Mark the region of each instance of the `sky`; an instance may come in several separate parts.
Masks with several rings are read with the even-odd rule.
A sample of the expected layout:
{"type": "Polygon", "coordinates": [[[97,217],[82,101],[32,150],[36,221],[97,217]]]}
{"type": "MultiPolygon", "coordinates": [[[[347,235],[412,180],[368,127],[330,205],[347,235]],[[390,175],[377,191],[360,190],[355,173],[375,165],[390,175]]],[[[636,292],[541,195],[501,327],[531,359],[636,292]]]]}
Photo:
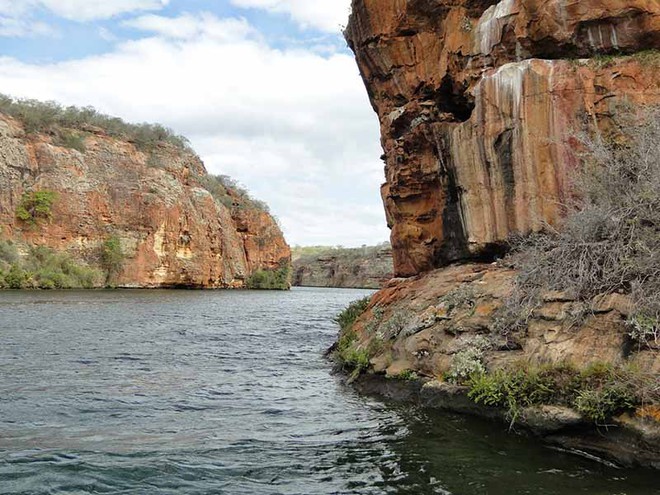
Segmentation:
{"type": "Polygon", "coordinates": [[[66,105],[93,106],[103,112],[131,122],[159,122],[187,137],[211,173],[230,175],[248,188],[254,197],[266,201],[280,221],[290,245],[333,245],[356,246],[383,242],[389,238],[379,190],[384,179],[377,119],[370,105],[354,59],[340,33],[350,10],[350,0],[0,0],[0,92],[14,97],[56,101],[66,105]]]}

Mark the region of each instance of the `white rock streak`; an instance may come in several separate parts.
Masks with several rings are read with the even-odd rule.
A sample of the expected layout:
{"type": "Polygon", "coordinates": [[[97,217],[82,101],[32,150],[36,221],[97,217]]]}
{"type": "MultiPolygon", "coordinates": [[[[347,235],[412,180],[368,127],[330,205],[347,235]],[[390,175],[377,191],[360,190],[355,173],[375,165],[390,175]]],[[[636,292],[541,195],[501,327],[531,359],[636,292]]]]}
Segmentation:
{"type": "Polygon", "coordinates": [[[608,33],[607,27],[602,25],[595,26],[591,26],[587,29],[587,33],[590,45],[594,49],[601,48],[612,48],[619,49],[619,41],[616,26],[612,24],[611,25],[608,33]]]}
{"type": "Polygon", "coordinates": [[[489,85],[488,93],[493,94],[495,98],[495,104],[501,112],[509,111],[511,118],[515,120],[519,119],[523,95],[523,85],[525,74],[528,70],[530,66],[530,60],[506,64],[500,67],[491,75],[484,77],[483,84],[489,85]]]}
{"type": "Polygon", "coordinates": [[[492,48],[500,42],[502,37],[502,31],[507,22],[509,17],[515,14],[516,0],[502,0],[497,4],[492,6],[486,10],[480,19],[477,28],[477,38],[478,50],[483,54],[487,54],[491,52],[492,48]]]}

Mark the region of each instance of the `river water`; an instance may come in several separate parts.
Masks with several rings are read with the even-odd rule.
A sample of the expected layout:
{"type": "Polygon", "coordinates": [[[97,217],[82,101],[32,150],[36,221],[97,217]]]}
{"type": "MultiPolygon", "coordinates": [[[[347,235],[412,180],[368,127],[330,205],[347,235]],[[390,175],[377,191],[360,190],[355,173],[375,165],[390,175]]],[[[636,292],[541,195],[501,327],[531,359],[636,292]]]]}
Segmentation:
{"type": "Polygon", "coordinates": [[[644,495],[659,494],[658,476],[652,472],[619,470],[541,446],[529,439],[505,433],[505,426],[363,398],[341,384],[321,354],[334,340],[337,329],[331,318],[351,301],[366,295],[366,290],[296,289],[289,293],[265,292],[110,291],[106,292],[0,292],[0,494],[326,494],[373,493],[487,495],[536,494],[644,495]]]}

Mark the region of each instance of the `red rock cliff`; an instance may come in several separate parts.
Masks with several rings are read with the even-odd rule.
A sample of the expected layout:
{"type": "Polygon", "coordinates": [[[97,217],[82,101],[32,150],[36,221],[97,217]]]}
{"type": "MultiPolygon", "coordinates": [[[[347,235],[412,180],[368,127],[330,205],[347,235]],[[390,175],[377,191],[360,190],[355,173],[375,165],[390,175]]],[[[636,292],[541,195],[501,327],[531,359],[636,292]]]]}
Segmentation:
{"type": "Polygon", "coordinates": [[[607,127],[617,106],[626,103],[639,104],[660,102],[659,55],[651,50],[660,47],[660,3],[656,0],[476,0],[353,0],[352,13],[345,35],[356,57],[374,109],[380,118],[386,175],[382,193],[391,230],[396,274],[403,276],[418,274],[460,259],[490,256],[511,232],[539,230],[545,222],[556,223],[568,193],[567,173],[577,162],[571,135],[589,126],[607,127]]]}
{"type": "Polygon", "coordinates": [[[276,222],[270,214],[258,208],[247,208],[232,191],[223,204],[204,187],[209,179],[203,164],[193,152],[162,143],[151,153],[140,152],[133,144],[112,138],[95,128],[84,133],[85,152],[57,146],[48,135],[27,135],[16,120],[0,115],[0,239],[10,239],[22,249],[36,245],[43,245],[58,251],[65,251],[93,266],[99,265],[100,249],[109,237],[118,237],[125,259],[114,284],[126,287],[161,287],[240,288],[253,273],[259,270],[273,270],[290,262],[290,250],[276,222]],[[16,212],[25,191],[49,190],[56,193],[51,220],[33,226],[17,220],[16,212]]]}

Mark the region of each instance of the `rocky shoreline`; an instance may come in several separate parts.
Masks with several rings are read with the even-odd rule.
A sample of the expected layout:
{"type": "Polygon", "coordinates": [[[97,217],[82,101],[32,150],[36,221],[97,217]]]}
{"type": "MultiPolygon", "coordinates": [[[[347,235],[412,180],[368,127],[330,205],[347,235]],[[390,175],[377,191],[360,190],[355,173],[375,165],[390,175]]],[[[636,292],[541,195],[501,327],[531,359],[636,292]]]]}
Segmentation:
{"type": "Polygon", "coordinates": [[[348,381],[360,391],[396,400],[404,400],[431,407],[493,419],[518,431],[525,431],[552,445],[596,456],[623,466],[642,466],[660,469],[660,424],[657,404],[633,392],[633,383],[653,388],[658,383],[660,355],[653,347],[632,346],[626,325],[628,303],[625,296],[617,294],[595,299],[587,308],[567,294],[545,293],[543,303],[530,317],[526,327],[514,332],[500,330],[498,326],[516,271],[498,264],[459,264],[407,279],[395,279],[371,298],[356,302],[346,315],[334,353],[345,370],[353,371],[348,381]],[[481,402],[470,388],[474,375],[492,385],[481,402]],[[509,376],[512,382],[496,385],[487,381],[509,376]],[[621,391],[626,399],[619,404],[616,397],[621,391]],[[515,396],[506,396],[509,385],[514,389],[515,396]],[[506,404],[511,400],[515,402],[513,409],[506,404]]]}
{"type": "Polygon", "coordinates": [[[468,388],[432,380],[404,380],[388,378],[382,374],[366,373],[353,380],[344,375],[345,382],[363,394],[397,402],[407,402],[430,408],[479,417],[493,421],[497,428],[509,428],[511,433],[528,435],[547,444],[590,459],[618,467],[638,467],[660,469],[660,424],[629,414],[615,418],[606,425],[598,426],[585,420],[573,409],[557,406],[527,407],[514,424],[503,409],[476,404],[467,396],[468,388]]]}

